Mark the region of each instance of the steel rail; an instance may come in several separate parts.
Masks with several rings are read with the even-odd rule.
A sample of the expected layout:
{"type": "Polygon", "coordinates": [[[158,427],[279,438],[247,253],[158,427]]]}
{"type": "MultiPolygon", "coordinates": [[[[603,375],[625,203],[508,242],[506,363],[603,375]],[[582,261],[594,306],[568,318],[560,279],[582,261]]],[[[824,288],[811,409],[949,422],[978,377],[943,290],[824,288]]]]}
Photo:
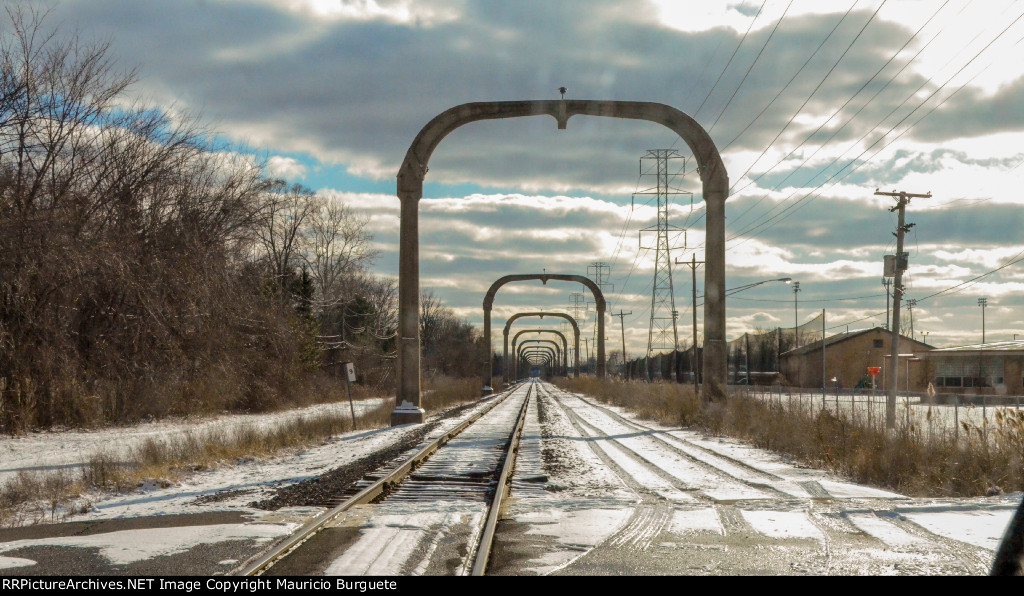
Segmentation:
{"type": "Polygon", "coordinates": [[[472,576],[480,576],[484,575],[492,547],[495,530],[503,500],[511,480],[511,475],[515,462],[530,400],[535,384],[531,384],[519,414],[517,422],[509,441],[501,472],[498,478],[488,516],[479,540],[471,573],[472,576]]]}
{"type": "Polygon", "coordinates": [[[349,509],[357,505],[369,503],[379,496],[391,490],[439,448],[488,413],[513,393],[519,387],[511,387],[503,394],[497,394],[492,404],[433,441],[418,452],[393,471],[334,508],[321,514],[310,521],[285,541],[253,562],[241,568],[235,575],[246,576],[259,576],[276,562],[286,557],[317,533],[328,523],[349,509]]]}

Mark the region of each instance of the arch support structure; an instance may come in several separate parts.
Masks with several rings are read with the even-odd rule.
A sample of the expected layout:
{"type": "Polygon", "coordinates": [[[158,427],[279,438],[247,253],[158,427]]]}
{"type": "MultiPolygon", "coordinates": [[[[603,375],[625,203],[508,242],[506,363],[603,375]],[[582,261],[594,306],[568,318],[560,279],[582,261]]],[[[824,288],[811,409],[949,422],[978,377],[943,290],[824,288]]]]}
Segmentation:
{"type": "MultiPolygon", "coordinates": [[[[528,358],[539,355],[545,357],[548,361],[547,365],[555,372],[557,368],[558,357],[556,352],[556,348],[546,345],[533,345],[527,344],[520,347],[517,354],[516,365],[516,375],[518,379],[519,369],[523,364],[529,361],[528,358]]],[[[531,340],[535,342],[540,340],[531,340]]]]}
{"type": "Polygon", "coordinates": [[[554,350],[554,359],[552,375],[559,375],[560,373],[562,358],[563,354],[561,348],[555,340],[551,339],[528,338],[524,339],[517,349],[516,339],[514,337],[513,342],[513,350],[517,355],[525,349],[532,347],[545,347],[554,350]]]}
{"type": "Polygon", "coordinates": [[[520,347],[518,352],[516,362],[517,364],[516,375],[518,379],[520,370],[529,362],[539,357],[548,361],[546,365],[553,366],[557,358],[554,348],[550,346],[538,345],[525,345],[520,347]]]}
{"type": "MultiPolygon", "coordinates": [[[[602,379],[605,375],[605,320],[606,302],[601,289],[595,282],[585,276],[569,274],[513,274],[504,276],[495,281],[488,290],[483,301],[484,323],[484,337],[490,347],[491,329],[491,314],[496,293],[503,286],[509,283],[519,281],[539,280],[545,285],[550,280],[564,281],[580,283],[588,288],[593,295],[597,312],[597,335],[598,339],[597,354],[597,373],[602,379]]],[[[493,386],[492,371],[490,360],[491,356],[489,346],[487,360],[484,367],[484,386],[493,386]]]]}
{"type": "Polygon", "coordinates": [[[717,149],[707,132],[690,116],[673,107],[658,103],[643,102],[560,99],[555,100],[486,102],[469,103],[454,107],[433,118],[419,133],[408,150],[397,177],[397,195],[401,202],[400,217],[398,366],[397,408],[392,413],[392,425],[424,421],[424,412],[421,406],[419,317],[419,257],[418,210],[429,160],[436,147],[451,131],[474,121],[547,115],[555,119],[559,129],[565,129],[571,116],[581,115],[650,121],[663,125],[676,133],[688,146],[697,160],[706,207],[704,387],[702,397],[709,400],[724,397],[727,377],[725,333],[725,201],[728,191],[728,176],[717,149]]]}
{"type": "Polygon", "coordinates": [[[509,366],[509,335],[512,324],[517,320],[524,317],[537,317],[542,319],[546,316],[561,318],[567,320],[573,328],[574,334],[574,348],[575,352],[574,361],[574,376],[578,378],[580,369],[579,362],[579,351],[580,337],[578,324],[572,316],[564,313],[552,312],[535,311],[529,312],[517,313],[509,317],[503,330],[504,342],[503,360],[505,363],[505,381],[510,382],[515,379],[510,378],[510,372],[515,375],[515,370],[509,366]]]}
{"type": "Polygon", "coordinates": [[[519,337],[524,334],[533,333],[541,334],[544,333],[548,333],[556,335],[561,338],[562,344],[561,348],[562,362],[561,374],[564,376],[568,376],[568,343],[564,334],[558,330],[554,329],[526,329],[518,332],[512,339],[513,346],[515,346],[519,337]]]}

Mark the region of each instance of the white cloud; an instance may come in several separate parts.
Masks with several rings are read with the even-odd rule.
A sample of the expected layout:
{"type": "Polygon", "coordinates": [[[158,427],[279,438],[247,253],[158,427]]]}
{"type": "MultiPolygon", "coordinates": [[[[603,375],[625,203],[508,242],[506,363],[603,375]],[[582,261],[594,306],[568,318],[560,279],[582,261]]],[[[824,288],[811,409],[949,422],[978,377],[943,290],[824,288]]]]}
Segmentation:
{"type": "Polygon", "coordinates": [[[303,177],[307,171],[307,167],[303,165],[293,158],[278,156],[271,156],[267,162],[267,171],[273,177],[279,177],[287,180],[303,177]]]}
{"type": "Polygon", "coordinates": [[[378,20],[405,25],[428,26],[453,20],[459,17],[458,3],[453,2],[444,3],[404,0],[265,0],[272,4],[319,19],[356,21],[360,22],[378,20]]]}

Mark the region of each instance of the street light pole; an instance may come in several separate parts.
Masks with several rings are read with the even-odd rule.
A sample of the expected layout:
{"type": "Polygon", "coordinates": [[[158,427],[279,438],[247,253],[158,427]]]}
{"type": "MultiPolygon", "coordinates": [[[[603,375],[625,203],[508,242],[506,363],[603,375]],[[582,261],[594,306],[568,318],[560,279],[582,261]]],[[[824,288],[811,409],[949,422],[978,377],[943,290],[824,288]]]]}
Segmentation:
{"type": "Polygon", "coordinates": [[[978,298],[978,304],[982,309],[982,344],[986,343],[985,342],[985,309],[987,306],[987,298],[978,298]]]}
{"type": "Polygon", "coordinates": [[[800,286],[800,282],[793,282],[794,304],[794,348],[799,347],[799,334],[798,329],[799,325],[798,320],[798,294],[801,290],[800,286]]]}

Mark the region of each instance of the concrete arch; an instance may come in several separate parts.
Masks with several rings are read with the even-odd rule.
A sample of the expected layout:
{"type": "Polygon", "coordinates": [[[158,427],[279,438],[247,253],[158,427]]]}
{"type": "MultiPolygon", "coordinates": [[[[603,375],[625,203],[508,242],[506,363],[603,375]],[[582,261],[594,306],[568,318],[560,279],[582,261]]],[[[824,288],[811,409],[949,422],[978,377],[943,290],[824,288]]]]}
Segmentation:
{"type": "Polygon", "coordinates": [[[506,364],[505,369],[505,381],[510,383],[508,362],[509,354],[509,334],[511,326],[516,320],[525,317],[538,317],[542,319],[546,316],[561,318],[565,319],[572,325],[574,333],[574,348],[575,352],[574,361],[575,365],[574,376],[579,377],[579,349],[580,337],[579,328],[575,318],[568,314],[555,312],[534,311],[513,314],[506,322],[503,332],[504,340],[504,346],[503,357],[506,364]]]}
{"type": "Polygon", "coordinates": [[[517,281],[539,280],[545,285],[550,280],[574,282],[584,285],[591,291],[595,301],[598,321],[597,373],[599,377],[605,377],[605,320],[606,302],[601,289],[597,284],[585,276],[569,274],[543,274],[512,274],[501,277],[492,284],[486,293],[483,301],[484,321],[484,336],[488,343],[488,350],[484,382],[486,386],[493,386],[491,375],[491,350],[490,346],[491,330],[491,312],[497,291],[506,284],[517,281]]]}
{"type": "Polygon", "coordinates": [[[566,337],[561,331],[554,329],[527,329],[519,331],[513,338],[512,341],[513,346],[516,345],[518,338],[522,335],[528,333],[550,333],[556,335],[562,339],[562,354],[563,358],[562,363],[563,364],[562,375],[567,376],[568,374],[568,343],[566,337]]]}
{"type": "Polygon", "coordinates": [[[535,363],[540,362],[546,365],[550,365],[553,357],[549,351],[545,352],[545,351],[535,349],[528,351],[523,354],[523,362],[535,363]]]}
{"type": "Polygon", "coordinates": [[[525,363],[533,363],[533,359],[542,359],[545,366],[552,366],[558,357],[554,354],[554,349],[548,346],[537,346],[533,347],[525,346],[522,352],[517,360],[516,377],[519,378],[519,369],[525,363]]]}
{"type": "Polygon", "coordinates": [[[725,330],[725,202],[728,192],[728,176],[716,146],[707,133],[693,118],[677,109],[664,104],[645,102],[587,100],[563,100],[485,102],[469,103],[451,108],[432,119],[419,133],[409,148],[397,176],[397,195],[401,202],[400,217],[398,367],[397,407],[392,414],[392,424],[422,423],[425,416],[421,401],[419,317],[419,252],[418,209],[430,157],[439,143],[455,129],[475,121],[545,115],[554,117],[559,129],[566,129],[569,117],[580,115],[642,120],[658,123],[675,132],[688,146],[697,160],[703,195],[706,203],[704,394],[705,400],[725,397],[727,374],[725,330]]]}
{"type": "MultiPolygon", "coordinates": [[[[556,358],[554,375],[560,374],[561,367],[561,363],[563,359],[563,353],[561,347],[554,339],[526,338],[519,346],[519,350],[535,345],[546,347],[553,347],[555,351],[556,358]]],[[[517,346],[515,337],[512,344],[513,348],[513,352],[516,352],[517,346]]]]}
{"type": "MultiPolygon", "coordinates": [[[[558,359],[557,349],[550,345],[532,344],[528,344],[519,347],[517,354],[518,357],[517,362],[518,365],[524,357],[530,354],[536,353],[540,353],[548,355],[552,358],[552,364],[556,363],[558,359]]],[[[549,340],[529,340],[532,341],[551,341],[549,340]]]]}
{"type": "Polygon", "coordinates": [[[561,346],[554,339],[544,338],[527,338],[518,343],[514,340],[512,344],[514,352],[519,353],[525,348],[532,347],[550,347],[555,350],[555,355],[557,359],[556,364],[560,366],[563,354],[561,346]]]}

